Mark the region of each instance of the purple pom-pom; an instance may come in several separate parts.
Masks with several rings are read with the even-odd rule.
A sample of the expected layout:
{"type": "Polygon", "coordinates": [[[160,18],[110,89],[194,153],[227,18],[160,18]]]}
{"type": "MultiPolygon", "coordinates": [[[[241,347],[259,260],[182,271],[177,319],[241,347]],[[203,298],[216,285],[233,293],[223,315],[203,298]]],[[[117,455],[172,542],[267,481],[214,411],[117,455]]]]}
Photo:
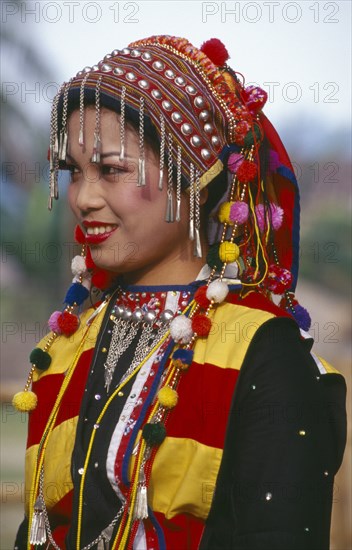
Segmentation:
{"type": "Polygon", "coordinates": [[[270,172],[276,172],[277,168],[279,167],[281,163],[280,162],[278,153],[274,150],[271,149],[269,153],[269,157],[268,170],[270,172]]]}
{"type": "MultiPolygon", "coordinates": [[[[282,208],[274,203],[270,203],[269,207],[271,214],[271,221],[273,229],[275,230],[279,229],[282,224],[284,212],[282,208]]],[[[265,222],[265,212],[263,204],[258,204],[255,209],[256,211],[257,220],[260,231],[263,232],[266,225],[265,222]]]]}
{"type": "Polygon", "coordinates": [[[84,286],[80,283],[72,283],[67,292],[64,302],[69,305],[73,305],[74,303],[77,305],[81,305],[84,301],[89,295],[89,292],[85,286],[84,286]]]}
{"type": "Polygon", "coordinates": [[[308,331],[311,325],[311,318],[308,312],[305,308],[298,304],[294,306],[295,314],[294,312],[293,316],[300,328],[304,330],[304,331],[308,331]]]}
{"type": "Polygon", "coordinates": [[[244,202],[240,201],[235,201],[232,205],[230,209],[230,214],[229,219],[233,222],[240,224],[244,223],[248,218],[249,209],[248,208],[248,204],[244,202]]]}
{"type": "Polygon", "coordinates": [[[48,321],[48,325],[51,331],[52,331],[58,334],[61,334],[61,330],[58,324],[58,319],[60,316],[62,312],[60,311],[54,311],[51,315],[48,321]]]}

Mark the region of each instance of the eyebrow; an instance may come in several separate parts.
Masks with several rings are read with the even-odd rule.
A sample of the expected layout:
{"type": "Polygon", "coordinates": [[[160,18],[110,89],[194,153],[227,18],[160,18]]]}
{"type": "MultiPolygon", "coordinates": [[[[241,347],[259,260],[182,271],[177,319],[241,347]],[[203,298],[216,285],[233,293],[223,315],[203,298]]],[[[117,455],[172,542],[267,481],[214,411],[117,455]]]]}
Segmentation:
{"type": "MultiPolygon", "coordinates": [[[[118,156],[119,158],[120,152],[115,151],[117,152],[111,152],[103,153],[100,155],[101,159],[103,159],[112,156],[118,156]]],[[[66,157],[70,159],[71,161],[76,162],[74,158],[68,153],[67,153],[66,157]]],[[[133,160],[129,157],[125,157],[125,160],[133,160]]]]}

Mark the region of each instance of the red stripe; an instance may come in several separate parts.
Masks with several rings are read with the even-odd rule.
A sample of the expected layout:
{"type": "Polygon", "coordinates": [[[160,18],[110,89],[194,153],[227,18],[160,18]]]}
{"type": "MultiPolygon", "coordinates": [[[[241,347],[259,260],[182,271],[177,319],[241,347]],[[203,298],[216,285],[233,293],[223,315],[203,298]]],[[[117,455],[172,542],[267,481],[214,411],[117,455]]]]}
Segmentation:
{"type": "Polygon", "coordinates": [[[86,382],[94,351],[94,347],[81,354],[67,389],[58,414],[56,422],[56,426],[69,419],[78,415],[85,388],[86,382]]]}
{"type": "MultiPolygon", "coordinates": [[[[204,529],[204,522],[188,514],[180,514],[169,520],[165,518],[164,514],[157,512],[153,512],[157,521],[161,527],[165,537],[165,547],[169,550],[195,550],[198,548],[204,529]]],[[[149,544],[147,548],[151,548],[149,544]]]]}
{"type": "MultiPolygon", "coordinates": [[[[58,374],[49,374],[43,377],[39,380],[33,383],[33,390],[38,398],[38,406],[29,414],[29,423],[27,443],[27,448],[40,442],[42,435],[64,379],[64,373],[58,374]]],[[[67,389],[60,408],[56,422],[56,426],[68,419],[78,415],[83,394],[88,371],[91,361],[94,349],[93,348],[83,353],[78,362],[68,388],[67,389]]]]}
{"type": "Polygon", "coordinates": [[[227,302],[238,305],[250,308],[251,309],[258,309],[272,314],[278,317],[286,317],[292,319],[292,317],[289,313],[282,309],[277,306],[259,292],[254,291],[242,297],[235,293],[229,293],[226,299],[227,302]]]}
{"type": "Polygon", "coordinates": [[[203,365],[194,362],[182,377],[178,389],[179,399],[177,405],[170,415],[167,425],[167,434],[171,437],[181,437],[190,438],[212,447],[223,448],[228,417],[235,385],[239,371],[232,369],[220,368],[207,363],[203,365]]]}

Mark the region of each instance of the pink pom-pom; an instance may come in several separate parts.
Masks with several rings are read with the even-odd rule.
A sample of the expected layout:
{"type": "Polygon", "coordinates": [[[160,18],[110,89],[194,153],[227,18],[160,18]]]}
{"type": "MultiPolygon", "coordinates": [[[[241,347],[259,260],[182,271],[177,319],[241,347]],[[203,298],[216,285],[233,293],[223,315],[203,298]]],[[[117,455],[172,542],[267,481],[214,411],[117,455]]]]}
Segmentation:
{"type": "Polygon", "coordinates": [[[51,331],[52,331],[58,334],[61,334],[61,330],[58,323],[58,320],[61,315],[62,312],[60,311],[54,311],[51,315],[48,321],[48,325],[51,331]]]}
{"type": "Polygon", "coordinates": [[[272,224],[274,229],[277,230],[281,227],[283,219],[284,212],[283,209],[279,206],[271,202],[270,207],[272,220],[272,224]]]}
{"type": "Polygon", "coordinates": [[[241,201],[237,201],[232,204],[232,205],[230,209],[230,215],[229,217],[231,221],[235,223],[242,224],[248,219],[248,215],[249,211],[247,203],[245,203],[241,201]]]}
{"type": "Polygon", "coordinates": [[[233,153],[229,156],[227,164],[228,168],[231,173],[236,173],[237,170],[244,160],[244,156],[242,154],[238,153],[233,153]]]}
{"type": "MultiPolygon", "coordinates": [[[[269,206],[271,215],[271,223],[274,230],[279,229],[282,224],[283,218],[284,213],[282,208],[277,205],[271,202],[269,206]]],[[[266,229],[264,204],[258,204],[255,209],[256,211],[257,221],[260,231],[262,232],[266,229]]]]}
{"type": "Polygon", "coordinates": [[[227,50],[223,43],[217,38],[212,38],[203,43],[200,49],[215,65],[219,67],[223,66],[228,59],[229,59],[229,55],[227,50]]]}

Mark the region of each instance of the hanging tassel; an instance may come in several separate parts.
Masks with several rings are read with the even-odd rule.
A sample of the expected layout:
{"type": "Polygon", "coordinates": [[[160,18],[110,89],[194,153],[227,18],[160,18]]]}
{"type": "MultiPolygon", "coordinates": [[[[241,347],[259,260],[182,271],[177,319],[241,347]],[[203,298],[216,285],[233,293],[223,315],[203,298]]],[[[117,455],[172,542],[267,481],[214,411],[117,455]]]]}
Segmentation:
{"type": "Polygon", "coordinates": [[[181,171],[182,163],[181,148],[182,147],[178,146],[177,155],[177,169],[176,190],[176,221],[179,222],[181,218],[180,219],[181,205],[181,181],[182,173],[181,171]]]}
{"type": "Polygon", "coordinates": [[[100,163],[101,142],[99,135],[96,133],[94,133],[94,141],[93,150],[91,158],[91,162],[94,163],[100,163]]]}
{"type": "Polygon", "coordinates": [[[167,198],[167,205],[165,219],[166,222],[170,223],[174,222],[174,211],[173,196],[172,191],[170,194],[168,191],[167,198]]]}
{"type": "Polygon", "coordinates": [[[195,180],[196,185],[195,192],[195,232],[194,251],[194,255],[198,258],[202,258],[202,251],[200,235],[200,175],[198,170],[196,171],[195,180]]]}
{"type": "Polygon", "coordinates": [[[42,500],[39,495],[34,506],[34,514],[32,520],[31,528],[30,533],[30,544],[37,545],[41,545],[45,543],[47,539],[46,532],[45,524],[45,520],[42,500]]]}
{"type": "Polygon", "coordinates": [[[198,258],[201,258],[202,256],[202,249],[201,245],[200,232],[198,228],[195,228],[195,232],[194,251],[194,256],[198,258]]]}
{"type": "Polygon", "coordinates": [[[144,158],[140,158],[139,160],[139,164],[138,183],[138,187],[147,185],[146,184],[145,177],[145,160],[144,158]]]}
{"type": "Polygon", "coordinates": [[[139,520],[143,520],[148,518],[148,511],[147,492],[147,488],[144,482],[138,486],[134,511],[134,519],[139,520]]]}
{"type": "Polygon", "coordinates": [[[165,150],[165,120],[163,116],[161,114],[160,119],[160,130],[161,134],[160,143],[160,152],[159,173],[159,182],[158,187],[161,191],[163,187],[164,170],[165,150]]]}
{"type": "Polygon", "coordinates": [[[60,132],[60,139],[59,156],[59,160],[64,161],[66,160],[67,149],[68,139],[68,134],[66,129],[60,132]]]}
{"type": "Polygon", "coordinates": [[[144,98],[140,97],[139,123],[139,165],[138,182],[137,186],[145,186],[146,183],[145,178],[145,167],[144,144],[144,98]]]}
{"type": "Polygon", "coordinates": [[[120,151],[119,160],[122,161],[125,159],[125,102],[126,88],[127,87],[123,86],[121,92],[121,99],[120,106],[121,104],[120,114],[120,151]]]}
{"type": "Polygon", "coordinates": [[[189,206],[189,239],[193,241],[194,239],[194,165],[190,163],[190,185],[189,189],[190,193],[189,206]]]}

